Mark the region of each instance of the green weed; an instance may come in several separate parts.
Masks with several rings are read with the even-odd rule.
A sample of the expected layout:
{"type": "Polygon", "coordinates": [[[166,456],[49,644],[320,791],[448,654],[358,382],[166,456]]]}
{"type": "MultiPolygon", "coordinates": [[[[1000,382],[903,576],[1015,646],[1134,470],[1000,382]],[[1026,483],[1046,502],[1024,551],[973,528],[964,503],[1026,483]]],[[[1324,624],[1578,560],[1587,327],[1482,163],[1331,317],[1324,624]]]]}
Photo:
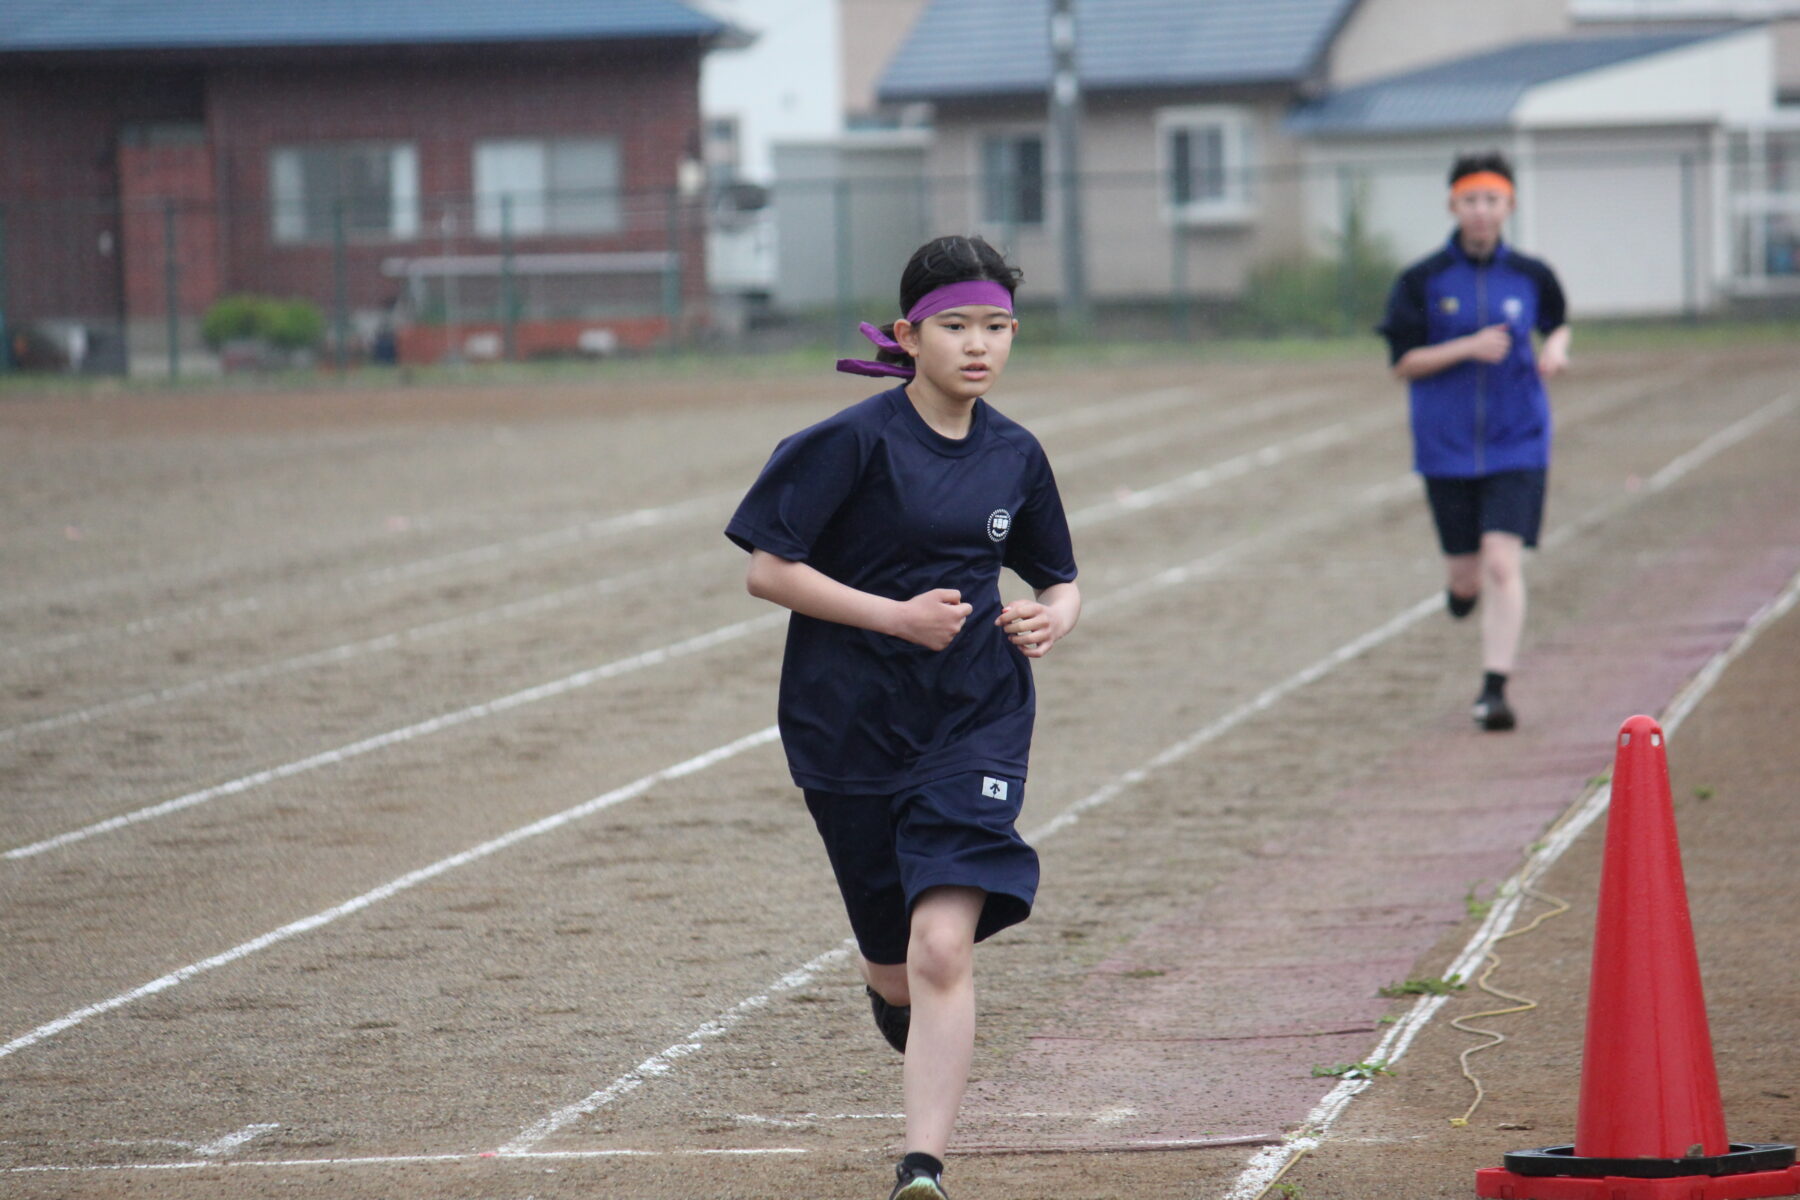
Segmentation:
{"type": "Polygon", "coordinates": [[[1389,998],[1414,995],[1447,995],[1467,988],[1457,973],[1443,978],[1414,977],[1401,983],[1384,986],[1377,991],[1380,996],[1389,998]]]}
{"type": "Polygon", "coordinates": [[[1484,918],[1492,908],[1493,900],[1481,900],[1476,895],[1476,885],[1472,884],[1464,896],[1465,910],[1469,916],[1476,919],[1484,918]]]}
{"type": "Polygon", "coordinates": [[[1315,1066],[1310,1070],[1313,1078],[1330,1077],[1356,1079],[1370,1079],[1382,1075],[1391,1076],[1395,1073],[1389,1069],[1385,1059],[1376,1059],[1353,1063],[1342,1063],[1329,1066],[1315,1066]]]}

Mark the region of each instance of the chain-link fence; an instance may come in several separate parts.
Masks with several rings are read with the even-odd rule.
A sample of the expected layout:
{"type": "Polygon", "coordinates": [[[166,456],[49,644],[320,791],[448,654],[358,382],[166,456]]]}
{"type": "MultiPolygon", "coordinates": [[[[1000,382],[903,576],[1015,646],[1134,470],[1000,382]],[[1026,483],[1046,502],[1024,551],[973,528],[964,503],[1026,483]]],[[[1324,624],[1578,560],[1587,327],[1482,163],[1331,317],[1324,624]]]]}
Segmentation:
{"type": "MultiPolygon", "coordinates": [[[[1269,165],[1230,173],[1092,172],[1081,177],[1082,240],[1094,325],[1057,330],[1064,247],[1059,180],[1024,155],[967,177],[928,176],[917,155],[815,175],[783,176],[772,186],[630,192],[587,190],[483,196],[414,196],[384,180],[288,203],[67,198],[0,203],[0,357],[9,368],[180,374],[312,363],[328,367],[504,361],[807,343],[850,348],[857,320],[891,320],[900,268],[913,247],[937,232],[982,232],[1025,269],[1022,310],[1040,333],[1137,339],[1366,333],[1397,270],[1446,236],[1442,157],[1343,156],[1332,163],[1269,165]]],[[[1509,236],[1557,266],[1578,314],[1663,315],[1715,312],[1746,297],[1800,295],[1800,132],[1707,148],[1633,148],[1536,156],[1521,164],[1520,208],[1509,236]]]]}

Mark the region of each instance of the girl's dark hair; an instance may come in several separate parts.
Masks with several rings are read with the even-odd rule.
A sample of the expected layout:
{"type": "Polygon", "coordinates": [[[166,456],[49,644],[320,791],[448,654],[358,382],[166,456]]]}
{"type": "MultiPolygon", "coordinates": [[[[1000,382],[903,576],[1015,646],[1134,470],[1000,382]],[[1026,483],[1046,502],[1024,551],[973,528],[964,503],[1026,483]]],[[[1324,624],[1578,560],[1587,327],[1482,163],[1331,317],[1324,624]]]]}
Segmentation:
{"type": "Polygon", "coordinates": [[[1448,181],[1451,186],[1465,176],[1481,172],[1492,172],[1500,175],[1510,183],[1515,182],[1512,168],[1505,156],[1497,152],[1488,152],[1480,154],[1458,156],[1449,172],[1448,181]]]}
{"type": "MultiPolygon", "coordinates": [[[[1007,262],[1002,254],[979,236],[948,235],[936,238],[915,250],[902,272],[899,295],[901,313],[908,312],[929,292],[950,284],[985,280],[998,283],[1013,294],[1022,280],[1022,271],[1007,262]]],[[[912,361],[906,354],[883,350],[878,353],[878,361],[908,364],[912,361]]],[[[882,331],[891,339],[894,327],[890,322],[882,331]]]]}

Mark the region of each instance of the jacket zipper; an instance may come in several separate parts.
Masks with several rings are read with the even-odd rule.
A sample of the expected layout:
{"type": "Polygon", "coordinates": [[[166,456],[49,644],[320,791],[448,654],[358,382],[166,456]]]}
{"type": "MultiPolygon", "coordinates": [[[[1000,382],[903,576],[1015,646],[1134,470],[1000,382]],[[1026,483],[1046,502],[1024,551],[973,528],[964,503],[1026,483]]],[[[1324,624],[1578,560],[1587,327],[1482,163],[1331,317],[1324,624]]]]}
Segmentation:
{"type": "MultiPolygon", "coordinates": [[[[1475,459],[1477,476],[1485,474],[1485,398],[1486,386],[1491,368],[1488,364],[1478,364],[1475,404],[1475,459]]],[[[1487,307],[1487,270],[1485,266],[1476,266],[1476,288],[1478,328],[1485,329],[1489,323],[1487,307]]]]}

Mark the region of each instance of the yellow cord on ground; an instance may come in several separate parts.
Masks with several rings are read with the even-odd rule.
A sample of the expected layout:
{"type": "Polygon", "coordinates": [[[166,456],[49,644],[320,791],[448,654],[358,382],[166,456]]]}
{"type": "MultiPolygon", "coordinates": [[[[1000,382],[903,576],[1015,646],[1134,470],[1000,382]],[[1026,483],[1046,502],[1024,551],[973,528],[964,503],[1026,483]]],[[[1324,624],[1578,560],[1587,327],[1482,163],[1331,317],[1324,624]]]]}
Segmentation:
{"type": "Polygon", "coordinates": [[[1307,1148],[1302,1148],[1291,1157],[1261,1191],[1257,1195],[1253,1200],[1264,1200],[1277,1185],[1282,1178],[1308,1152],[1307,1148]]]}
{"type": "MultiPolygon", "coordinates": [[[[1501,961],[1500,956],[1490,948],[1485,967],[1477,981],[1477,986],[1492,995],[1514,1002],[1512,1006],[1467,1015],[1450,1021],[1452,1027],[1471,1035],[1485,1037],[1489,1041],[1464,1049],[1459,1056],[1463,1076],[1475,1087],[1475,1099],[1462,1116],[1449,1118],[1451,1126],[1465,1127],[1485,1097],[1485,1088],[1469,1069],[1469,1057],[1506,1041],[1506,1035],[1493,1030],[1474,1027],[1465,1022],[1528,1011],[1537,1007],[1536,1001],[1510,993],[1491,985],[1490,977],[1501,961]]],[[[1540,914],[1527,925],[1494,938],[1492,944],[1530,932],[1546,921],[1568,911],[1571,907],[1568,902],[1540,891],[1526,883],[1521,889],[1523,893],[1554,907],[1540,914]]]]}

